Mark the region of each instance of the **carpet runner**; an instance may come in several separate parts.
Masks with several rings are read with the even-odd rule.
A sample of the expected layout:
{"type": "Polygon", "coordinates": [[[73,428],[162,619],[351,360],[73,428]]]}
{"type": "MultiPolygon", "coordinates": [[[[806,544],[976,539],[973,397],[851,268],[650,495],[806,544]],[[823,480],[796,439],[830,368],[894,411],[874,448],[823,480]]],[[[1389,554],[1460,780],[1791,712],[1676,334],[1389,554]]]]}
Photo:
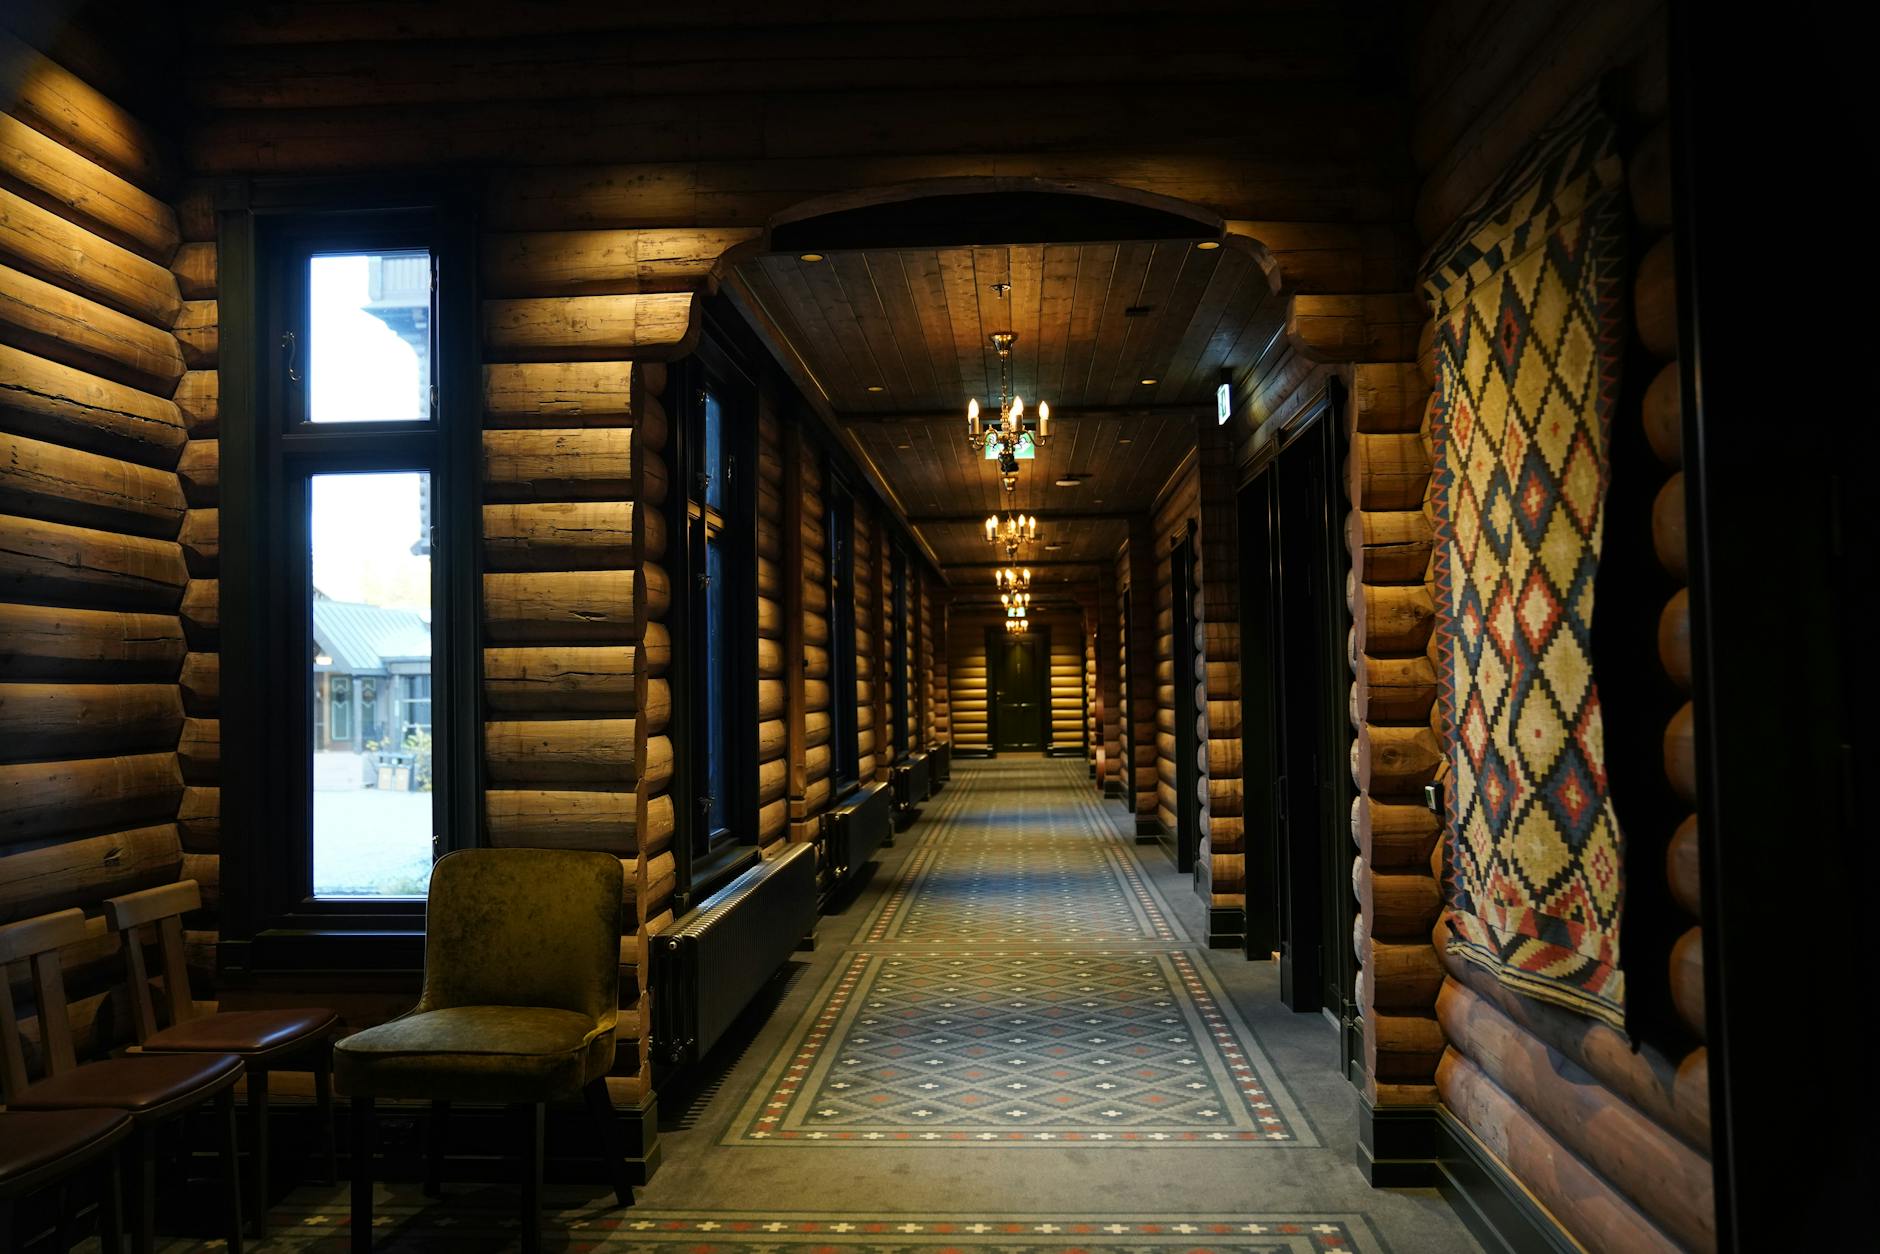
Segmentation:
{"type": "Polygon", "coordinates": [[[1151,885],[1109,815],[1090,800],[1078,764],[1047,760],[960,765],[896,883],[859,930],[862,941],[839,962],[789,1048],[779,1055],[726,1136],[725,1144],[1041,1146],[1071,1142],[1092,1147],[1300,1145],[1317,1143],[1288,1096],[1271,1085],[1272,1068],[1151,885]]]}

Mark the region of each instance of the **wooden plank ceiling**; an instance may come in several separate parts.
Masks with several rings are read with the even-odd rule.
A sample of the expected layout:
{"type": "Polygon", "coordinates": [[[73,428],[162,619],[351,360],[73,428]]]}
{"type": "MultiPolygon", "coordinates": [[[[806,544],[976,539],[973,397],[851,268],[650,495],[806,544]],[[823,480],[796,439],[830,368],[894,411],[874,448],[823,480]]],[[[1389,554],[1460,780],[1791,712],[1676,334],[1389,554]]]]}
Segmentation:
{"type": "MultiPolygon", "coordinates": [[[[983,517],[993,510],[1020,509],[1040,515],[1039,540],[1027,555],[1039,580],[1084,580],[1113,559],[1128,530],[1127,514],[1146,511],[1195,441],[1197,416],[1212,417],[1214,389],[1223,368],[1245,370],[1279,331],[1283,311],[1251,256],[1231,247],[1203,248],[1193,239],[1130,242],[905,248],[755,256],[740,264],[733,280],[778,337],[884,477],[944,566],[990,566],[1004,559],[983,538],[983,517]],[[973,456],[964,441],[966,400],[996,409],[998,361],[987,337],[1004,329],[1018,332],[1012,382],[1032,411],[1040,399],[1051,402],[1054,434],[1021,469],[1016,493],[1003,493],[995,463],[973,456]]],[[[954,583],[977,582],[972,571],[949,571],[954,583]]]]}

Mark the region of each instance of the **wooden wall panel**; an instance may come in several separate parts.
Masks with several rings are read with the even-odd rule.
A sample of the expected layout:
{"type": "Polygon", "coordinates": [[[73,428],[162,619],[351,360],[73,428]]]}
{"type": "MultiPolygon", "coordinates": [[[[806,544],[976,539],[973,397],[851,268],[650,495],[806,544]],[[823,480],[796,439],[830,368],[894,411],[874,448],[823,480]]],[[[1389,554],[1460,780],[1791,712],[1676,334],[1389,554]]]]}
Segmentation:
{"type": "Polygon", "coordinates": [[[988,659],[984,622],[964,619],[956,612],[950,615],[948,631],[948,670],[949,712],[952,744],[956,754],[980,755],[991,752],[988,659]]]}
{"type": "Polygon", "coordinates": [[[880,658],[880,584],[878,572],[877,529],[867,505],[857,498],[853,503],[851,561],[854,596],[854,622],[855,691],[851,698],[839,693],[837,699],[853,699],[856,711],[858,779],[864,783],[877,779],[884,720],[878,720],[879,695],[886,676],[880,658]]]}
{"type": "Polygon", "coordinates": [[[795,632],[796,648],[787,654],[802,679],[800,717],[792,723],[790,817],[792,842],[818,842],[821,832],[821,813],[829,806],[833,757],[831,749],[833,686],[827,528],[823,465],[814,447],[804,442],[797,424],[788,424],[784,431],[785,476],[784,490],[786,566],[793,555],[800,574],[794,585],[798,612],[785,618],[795,632]]]}
{"type": "Polygon", "coordinates": [[[1082,755],[1086,741],[1086,714],[1084,700],[1084,643],[1080,620],[1072,616],[1040,616],[1050,633],[1048,668],[1049,704],[1046,741],[1053,754],[1082,755]]]}
{"type": "MultiPolygon", "coordinates": [[[[193,429],[176,397],[185,354],[172,330],[186,306],[170,266],[179,241],[175,215],[164,201],[166,160],[152,132],[84,79],[9,35],[0,35],[0,59],[10,74],[0,126],[0,550],[0,923],[76,906],[95,916],[104,897],[195,875],[209,907],[189,919],[191,977],[207,982],[213,971],[212,929],[219,891],[217,674],[212,615],[183,613],[193,583],[215,578],[214,438],[191,448],[193,429]]],[[[121,999],[122,957],[99,920],[93,938],[70,954],[66,988],[81,1056],[121,1043],[129,1028],[121,999]]],[[[23,1035],[37,1039],[36,1017],[26,1019],[23,1035]]]]}
{"type": "MultiPolygon", "coordinates": [[[[483,529],[486,822],[491,844],[603,849],[622,859],[630,912],[621,948],[621,1012],[610,1091],[617,1102],[638,1103],[650,1079],[642,1028],[648,1004],[644,958],[653,935],[670,919],[675,877],[670,663],[667,492],[665,366],[642,356],[664,357],[692,316],[687,294],[673,294],[654,312],[633,304],[631,277],[621,277],[615,293],[589,291],[593,317],[552,300],[485,299],[486,336],[483,529]],[[543,684],[536,675],[579,676],[574,684],[543,684]]],[[[500,253],[505,241],[484,239],[485,254],[500,253]]]]}
{"type": "Polygon", "coordinates": [[[783,495],[785,477],[782,433],[772,390],[763,387],[759,393],[757,432],[758,469],[755,558],[758,566],[757,649],[758,718],[777,725],[767,734],[760,730],[757,768],[759,780],[757,843],[765,857],[781,852],[788,838],[790,729],[801,707],[804,688],[800,666],[787,668],[795,674],[786,680],[787,586],[796,579],[785,559],[783,495]],[[776,690],[776,699],[768,703],[761,694],[768,689],[776,690]]]}

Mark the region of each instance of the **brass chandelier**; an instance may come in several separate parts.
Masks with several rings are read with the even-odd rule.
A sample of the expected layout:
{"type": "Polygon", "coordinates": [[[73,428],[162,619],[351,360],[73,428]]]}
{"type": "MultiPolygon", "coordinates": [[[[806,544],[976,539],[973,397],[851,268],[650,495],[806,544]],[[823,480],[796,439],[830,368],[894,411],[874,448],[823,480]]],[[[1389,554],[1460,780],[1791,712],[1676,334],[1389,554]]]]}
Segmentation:
{"type": "MultiPolygon", "coordinates": [[[[1016,491],[1019,459],[1032,457],[1036,447],[1049,439],[1050,408],[1047,402],[1040,402],[1035,420],[1027,419],[1023,398],[1012,393],[1012,350],[1018,336],[1014,332],[1002,331],[989,336],[999,362],[999,392],[997,418],[990,421],[983,419],[978,398],[969,399],[967,413],[967,443],[980,455],[998,460],[1003,488],[1008,492],[1016,491]]],[[[994,285],[1005,289],[1010,285],[994,285]]]]}
{"type": "Polygon", "coordinates": [[[1037,517],[1021,514],[1007,514],[1002,521],[996,514],[986,518],[984,526],[986,540],[993,544],[1003,544],[1008,560],[1016,559],[1020,549],[1028,545],[1037,537],[1037,517]]]}
{"type": "Polygon", "coordinates": [[[1028,622],[1022,618],[1008,618],[1005,623],[1009,635],[1022,634],[1028,630],[1028,622]]]}
{"type": "Polygon", "coordinates": [[[1018,590],[1029,589],[1032,579],[1032,573],[1029,567],[1020,568],[1004,567],[995,570],[995,585],[1002,590],[1018,590]]]}
{"type": "Polygon", "coordinates": [[[1024,617],[1028,612],[1028,608],[1031,602],[1031,593],[1027,591],[1006,591],[1001,594],[1001,603],[1005,607],[1009,617],[1024,617]]]}

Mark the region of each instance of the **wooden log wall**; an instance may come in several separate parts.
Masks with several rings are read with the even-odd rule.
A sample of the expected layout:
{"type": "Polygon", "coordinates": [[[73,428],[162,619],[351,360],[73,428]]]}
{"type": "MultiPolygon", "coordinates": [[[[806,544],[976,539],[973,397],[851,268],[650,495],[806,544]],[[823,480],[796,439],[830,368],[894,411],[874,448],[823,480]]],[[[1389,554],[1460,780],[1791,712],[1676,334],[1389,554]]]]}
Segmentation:
{"type": "Polygon", "coordinates": [[[925,752],[941,742],[942,696],[946,682],[944,668],[939,662],[946,655],[937,635],[935,576],[922,568],[918,577],[918,641],[915,689],[918,694],[918,716],[916,720],[918,743],[909,748],[925,752]]]}
{"type": "Polygon", "coordinates": [[[1082,727],[1086,759],[1090,777],[1094,781],[1098,780],[1098,760],[1101,749],[1101,699],[1097,684],[1097,646],[1095,605],[1093,595],[1084,605],[1080,623],[1082,638],[1082,695],[1085,715],[1082,727]]]}
{"type": "Polygon", "coordinates": [[[1124,794],[1140,831],[1151,830],[1158,819],[1159,754],[1156,737],[1158,711],[1156,613],[1158,578],[1154,533],[1147,517],[1132,518],[1130,538],[1119,554],[1119,632],[1127,622],[1119,649],[1119,664],[1124,674],[1123,706],[1119,717],[1128,720],[1128,760],[1124,765],[1124,794]]]}
{"type": "Polygon", "coordinates": [[[1207,828],[1206,859],[1209,903],[1215,910],[1244,911],[1246,903],[1246,874],[1242,723],[1240,693],[1240,588],[1237,477],[1233,464],[1231,440],[1225,427],[1200,421],[1200,545],[1198,560],[1201,582],[1205,664],[1205,773],[1207,828]]]}
{"type": "MultiPolygon", "coordinates": [[[[1442,952],[1447,929],[1438,921],[1432,939],[1439,966],[1432,974],[1407,943],[1373,944],[1367,964],[1382,972],[1415,953],[1417,986],[1432,988],[1442,1050],[1434,1078],[1439,1097],[1578,1242],[1590,1248],[1705,1251],[1715,1248],[1700,943],[1696,821],[1690,817],[1669,835],[1668,892],[1692,923],[1669,954],[1626,954],[1627,962],[1670,962],[1670,995],[1695,1044],[1669,1053],[1587,1019],[1506,990],[1485,973],[1442,952]]],[[[1640,424],[1664,476],[1652,528],[1658,560],[1680,583],[1684,579],[1681,422],[1673,268],[1664,56],[1664,8],[1600,0],[1581,6],[1533,6],[1478,22],[1473,6],[1447,2],[1432,10],[1413,76],[1419,101],[1412,148],[1425,177],[1417,221],[1426,236],[1440,233],[1536,131],[1595,78],[1613,81],[1637,144],[1627,155],[1627,175],[1638,240],[1631,293],[1637,346],[1632,361],[1647,373],[1613,423],[1640,424]]],[[[1425,535],[1413,516],[1394,520],[1384,511],[1353,516],[1354,566],[1361,545],[1372,570],[1408,565],[1425,535]]],[[[1681,588],[1663,604],[1658,642],[1663,671],[1687,694],[1690,688],[1687,595],[1681,588]]],[[[1411,808],[1377,806],[1360,840],[1381,861],[1394,846],[1422,865],[1421,846],[1403,827],[1426,819],[1411,808]]],[[[1662,769],[1674,792],[1691,800],[1690,709],[1688,703],[1666,726],[1662,769]]],[[[1421,700],[1422,676],[1365,658],[1371,707],[1421,700]]],[[[1386,600],[1366,587],[1367,608],[1387,616],[1386,600]]],[[[1629,542],[1609,516],[1607,545],[1629,542]]],[[[1654,831],[1637,837],[1657,844],[1668,834],[1654,831]]]]}
{"type": "MultiPolygon", "coordinates": [[[[671,711],[667,497],[665,367],[657,361],[592,360],[578,319],[569,324],[561,361],[515,360],[536,355],[498,338],[486,339],[484,462],[484,653],[486,824],[491,845],[600,849],[621,858],[627,879],[628,930],[621,942],[621,1014],[611,1092],[617,1102],[633,1104],[645,1096],[649,1079],[644,1038],[649,939],[670,922],[676,879],[671,711]],[[585,538],[508,542],[513,536],[537,536],[537,521],[570,517],[604,520],[575,534],[585,538]],[[626,553],[598,537],[631,536],[626,553]]],[[[506,298],[485,300],[486,323],[494,307],[517,303],[506,298]]]]}
{"type": "Polygon", "coordinates": [[[954,741],[950,673],[952,631],[949,592],[945,586],[936,584],[933,591],[935,631],[930,644],[931,654],[929,678],[931,697],[932,722],[929,734],[929,745],[952,745],[954,741]]]}
{"type": "Polygon", "coordinates": [[[871,555],[870,572],[874,587],[875,623],[873,661],[877,678],[874,699],[876,725],[880,732],[877,750],[877,779],[887,779],[896,757],[901,731],[894,720],[892,697],[896,680],[893,645],[895,627],[894,606],[894,586],[889,533],[884,525],[874,527],[874,547],[871,555]]]}
{"type": "MultiPolygon", "coordinates": [[[[791,785],[789,816],[791,842],[820,844],[822,812],[828,808],[832,792],[833,750],[831,627],[824,470],[818,452],[803,440],[796,423],[784,427],[785,476],[784,487],[786,566],[801,571],[795,585],[796,613],[786,619],[797,643],[791,654],[801,676],[801,703],[793,703],[789,725],[791,785]]],[[[827,881],[826,859],[819,867],[819,875],[827,881]]]]}
{"type": "Polygon", "coordinates": [[[1362,1014],[1367,1098],[1376,1106],[1429,1104],[1443,1037],[1433,1008],[1441,967],[1428,939],[1440,907],[1440,818],[1423,806],[1423,786],[1448,775],[1436,698],[1433,514],[1427,415],[1430,381],[1412,362],[1360,362],[1350,367],[1351,402],[1347,408],[1346,539],[1351,564],[1345,589],[1352,619],[1346,654],[1353,673],[1349,709],[1353,732],[1351,767],[1356,788],[1351,829],[1356,848],[1352,884],[1359,905],[1353,941],[1360,970],[1354,997],[1362,1014]]]}
{"type": "Polygon", "coordinates": [[[990,752],[989,662],[984,621],[963,617],[956,612],[949,616],[948,639],[948,678],[952,744],[956,754],[980,755],[990,752]]]}
{"type": "MultiPolygon", "coordinates": [[[[213,319],[213,258],[204,283],[170,202],[163,148],[143,123],[76,74],[19,40],[0,38],[0,249],[0,923],[76,906],[94,914],[105,897],[194,875],[203,879],[207,909],[187,921],[192,981],[209,993],[217,875],[213,334],[201,349],[182,338],[213,319]]],[[[118,942],[98,923],[91,939],[67,953],[66,988],[80,1054],[95,1054],[129,1033],[118,942]]],[[[29,1065],[38,1066],[38,1020],[30,1014],[22,1025],[29,1065]]],[[[32,994],[9,978],[17,1003],[30,1006],[32,994]]]]}
{"type": "Polygon", "coordinates": [[[1121,794],[1125,777],[1121,761],[1121,668],[1119,664],[1120,644],[1116,573],[1113,567],[1099,567],[1092,606],[1095,638],[1098,727],[1096,787],[1107,796],[1121,794]]]}
{"type": "MultiPolygon", "coordinates": [[[[1155,690],[1156,818],[1166,833],[1177,832],[1182,774],[1177,759],[1177,650],[1187,654],[1197,680],[1194,707],[1195,757],[1198,825],[1197,850],[1198,866],[1211,869],[1208,768],[1209,737],[1205,696],[1205,605],[1202,593],[1206,578],[1202,550],[1200,457],[1194,456],[1165,490],[1154,511],[1155,563],[1155,690]],[[1178,637],[1174,561],[1175,544],[1191,531],[1194,535],[1192,585],[1196,594],[1187,610],[1194,632],[1178,637]]],[[[1212,897],[1212,887],[1202,890],[1212,897]]]]}
{"type": "Polygon", "coordinates": [[[865,783],[875,780],[879,762],[880,728],[877,719],[877,694],[884,673],[879,664],[879,582],[877,573],[876,530],[868,506],[860,499],[853,501],[852,518],[851,572],[854,595],[854,633],[855,693],[837,695],[838,700],[853,700],[856,712],[858,780],[865,783]]]}
{"type": "Polygon", "coordinates": [[[1049,692],[1048,745],[1053,752],[1082,752],[1086,741],[1084,689],[1084,642],[1080,619],[1069,616],[1054,616],[1046,620],[1050,630],[1048,688],[1049,692]]]}
{"type": "Polygon", "coordinates": [[[756,610],[757,758],[757,844],[766,858],[782,851],[788,840],[791,761],[789,755],[793,739],[800,742],[797,712],[801,710],[804,685],[800,666],[787,666],[790,591],[785,582],[795,582],[802,565],[785,563],[784,461],[782,432],[773,389],[760,388],[757,430],[758,468],[756,522],[757,600],[756,610]]]}

